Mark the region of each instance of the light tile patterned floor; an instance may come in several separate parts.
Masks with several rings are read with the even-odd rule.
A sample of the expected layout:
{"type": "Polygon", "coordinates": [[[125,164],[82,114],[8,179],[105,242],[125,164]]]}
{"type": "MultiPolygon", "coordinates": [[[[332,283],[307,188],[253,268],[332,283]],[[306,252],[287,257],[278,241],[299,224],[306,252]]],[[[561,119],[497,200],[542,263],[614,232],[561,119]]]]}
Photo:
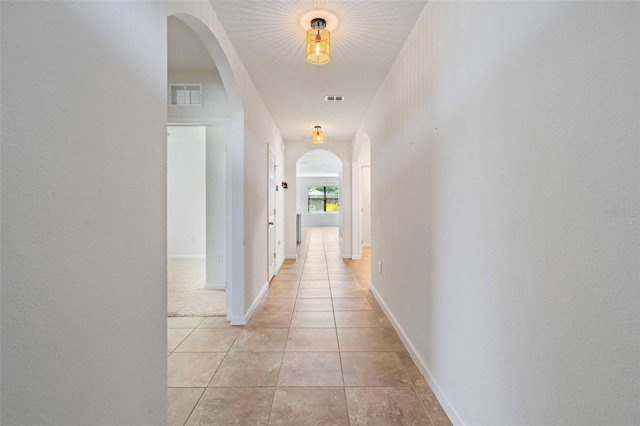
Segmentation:
{"type": "Polygon", "coordinates": [[[305,228],[302,243],[298,248],[299,260],[285,262],[247,326],[231,327],[221,318],[168,318],[168,365],[169,425],[368,425],[449,425],[450,422],[368,288],[370,280],[370,261],[368,249],[362,261],[342,261],[335,228],[305,228]]]}

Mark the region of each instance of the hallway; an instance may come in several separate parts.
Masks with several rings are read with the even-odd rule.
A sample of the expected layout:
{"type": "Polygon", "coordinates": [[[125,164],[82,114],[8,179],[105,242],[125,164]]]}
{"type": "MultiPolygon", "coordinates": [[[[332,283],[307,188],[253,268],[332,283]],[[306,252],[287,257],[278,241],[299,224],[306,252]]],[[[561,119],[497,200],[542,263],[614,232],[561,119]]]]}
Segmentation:
{"type": "Polygon", "coordinates": [[[381,309],[369,291],[370,269],[369,249],[361,261],[343,261],[335,228],[304,228],[302,244],[298,246],[298,260],[286,262],[272,281],[269,289],[246,327],[231,327],[221,318],[168,318],[168,364],[169,424],[322,425],[449,425],[449,421],[381,309]]]}

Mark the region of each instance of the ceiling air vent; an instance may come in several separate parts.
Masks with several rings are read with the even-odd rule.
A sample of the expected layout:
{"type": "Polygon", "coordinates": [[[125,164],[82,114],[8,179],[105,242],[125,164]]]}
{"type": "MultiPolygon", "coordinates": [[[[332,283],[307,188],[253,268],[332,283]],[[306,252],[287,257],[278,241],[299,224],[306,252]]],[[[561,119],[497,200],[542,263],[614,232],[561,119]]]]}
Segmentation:
{"type": "Polygon", "coordinates": [[[345,99],[345,97],[343,96],[325,96],[325,100],[328,101],[344,101],[345,99]]]}

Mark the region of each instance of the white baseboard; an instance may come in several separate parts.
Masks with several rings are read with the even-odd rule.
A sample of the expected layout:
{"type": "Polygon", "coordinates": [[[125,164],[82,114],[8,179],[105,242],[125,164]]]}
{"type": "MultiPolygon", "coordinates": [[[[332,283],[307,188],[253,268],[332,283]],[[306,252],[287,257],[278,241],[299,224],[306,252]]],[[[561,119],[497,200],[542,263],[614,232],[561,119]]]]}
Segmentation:
{"type": "Polygon", "coordinates": [[[245,316],[241,316],[237,317],[227,317],[227,321],[231,324],[229,325],[240,326],[246,325],[247,321],[245,316]]]}
{"type": "Polygon", "coordinates": [[[356,256],[352,256],[351,259],[354,260],[360,260],[362,259],[362,255],[354,255],[356,256]]]}
{"type": "Polygon", "coordinates": [[[407,348],[411,357],[423,375],[426,379],[428,384],[445,412],[454,425],[464,426],[464,423],[450,401],[446,396],[431,373],[424,359],[419,355],[411,341],[393,315],[378,293],[373,283],[370,283],[370,290],[380,305],[395,330],[407,348]]]}
{"type": "Polygon", "coordinates": [[[204,288],[206,289],[213,290],[225,290],[226,288],[225,283],[206,283],[204,288]]]}
{"type": "Polygon", "coordinates": [[[168,254],[167,259],[170,260],[206,260],[206,256],[204,255],[173,255],[169,256],[168,254]]]}
{"type": "Polygon", "coordinates": [[[363,243],[363,247],[371,247],[371,244],[369,243],[363,243]]]}
{"type": "Polygon", "coordinates": [[[244,325],[248,322],[255,311],[257,307],[261,301],[264,295],[267,291],[269,287],[269,282],[266,282],[260,291],[258,295],[250,307],[245,315],[245,324],[242,325],[244,325]]]}
{"type": "Polygon", "coordinates": [[[297,260],[298,258],[297,254],[295,255],[287,255],[286,254],[285,259],[293,260],[297,260]]]}

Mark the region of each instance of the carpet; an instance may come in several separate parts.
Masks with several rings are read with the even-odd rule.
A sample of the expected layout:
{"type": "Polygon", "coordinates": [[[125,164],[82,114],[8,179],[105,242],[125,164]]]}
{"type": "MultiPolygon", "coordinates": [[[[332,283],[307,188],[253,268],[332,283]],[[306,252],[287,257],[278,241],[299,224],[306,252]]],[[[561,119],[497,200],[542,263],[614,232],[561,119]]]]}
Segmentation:
{"type": "Polygon", "coordinates": [[[225,291],[205,289],[206,275],[206,265],[205,260],[168,260],[168,316],[172,317],[191,316],[203,317],[208,316],[222,317],[226,316],[225,301],[225,291]]]}

